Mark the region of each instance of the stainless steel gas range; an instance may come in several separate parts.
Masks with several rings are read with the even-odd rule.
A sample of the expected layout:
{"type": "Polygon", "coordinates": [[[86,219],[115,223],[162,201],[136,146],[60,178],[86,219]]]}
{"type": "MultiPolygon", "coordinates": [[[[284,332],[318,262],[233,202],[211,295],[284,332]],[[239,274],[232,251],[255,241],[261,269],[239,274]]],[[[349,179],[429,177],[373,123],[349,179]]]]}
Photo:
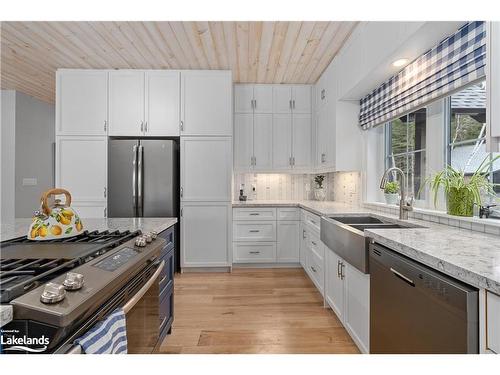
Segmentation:
{"type": "Polygon", "coordinates": [[[14,312],[14,320],[1,328],[1,351],[7,353],[81,353],[81,349],[72,343],[118,307],[122,307],[126,315],[128,353],[149,353],[154,352],[161,340],[170,330],[173,318],[174,227],[158,235],[154,233],[127,232],[86,232],[78,236],[66,239],[41,242],[30,241],[23,237],[1,243],[0,256],[0,300],[2,304],[12,304],[14,312]]]}

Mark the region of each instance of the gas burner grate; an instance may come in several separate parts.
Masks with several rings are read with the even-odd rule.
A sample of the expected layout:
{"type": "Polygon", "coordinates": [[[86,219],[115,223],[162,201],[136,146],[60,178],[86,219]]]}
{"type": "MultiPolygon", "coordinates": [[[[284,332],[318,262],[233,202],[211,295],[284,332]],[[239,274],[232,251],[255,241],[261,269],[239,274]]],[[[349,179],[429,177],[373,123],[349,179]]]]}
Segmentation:
{"type": "Polygon", "coordinates": [[[2,242],[0,253],[0,302],[5,303],[70,270],[78,266],[104,254],[110,250],[131,239],[141,234],[140,230],[135,232],[127,231],[96,231],[90,232],[86,231],[80,235],[64,239],[37,242],[21,237],[2,242]],[[79,244],[80,251],[75,252],[57,251],[63,249],[72,249],[72,244],[79,244]],[[52,252],[62,256],[46,256],[52,252]],[[41,254],[46,254],[36,257],[39,248],[41,254]],[[88,243],[90,246],[81,246],[88,243]]]}

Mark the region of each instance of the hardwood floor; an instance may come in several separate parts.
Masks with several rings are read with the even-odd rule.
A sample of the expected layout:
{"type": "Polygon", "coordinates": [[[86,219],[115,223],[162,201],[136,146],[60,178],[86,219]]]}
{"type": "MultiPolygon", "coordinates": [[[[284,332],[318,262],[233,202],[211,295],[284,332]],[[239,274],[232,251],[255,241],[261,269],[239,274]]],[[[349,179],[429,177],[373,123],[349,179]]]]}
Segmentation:
{"type": "Polygon", "coordinates": [[[232,273],[189,273],[178,275],[175,281],[175,316],[172,332],[161,345],[159,352],[164,353],[359,353],[358,349],[332,311],[323,307],[323,299],[302,269],[241,269],[234,269],[232,273]]]}

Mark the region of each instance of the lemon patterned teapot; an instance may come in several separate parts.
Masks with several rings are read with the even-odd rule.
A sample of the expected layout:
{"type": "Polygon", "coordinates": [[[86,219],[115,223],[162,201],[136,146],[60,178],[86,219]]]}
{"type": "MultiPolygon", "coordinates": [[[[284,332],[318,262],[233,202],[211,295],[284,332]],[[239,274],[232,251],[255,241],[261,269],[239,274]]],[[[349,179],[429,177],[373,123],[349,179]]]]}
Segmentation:
{"type": "Polygon", "coordinates": [[[40,211],[35,211],[32,224],[30,226],[27,236],[29,240],[47,240],[60,239],[74,236],[80,234],[83,230],[83,226],[81,220],[74,210],[70,207],[71,203],[71,195],[68,190],[55,188],[57,189],[51,189],[43,193],[41,199],[41,206],[40,211]],[[63,205],[59,199],[55,199],[53,204],[49,205],[49,197],[63,194],[65,195],[65,203],[63,205]]]}

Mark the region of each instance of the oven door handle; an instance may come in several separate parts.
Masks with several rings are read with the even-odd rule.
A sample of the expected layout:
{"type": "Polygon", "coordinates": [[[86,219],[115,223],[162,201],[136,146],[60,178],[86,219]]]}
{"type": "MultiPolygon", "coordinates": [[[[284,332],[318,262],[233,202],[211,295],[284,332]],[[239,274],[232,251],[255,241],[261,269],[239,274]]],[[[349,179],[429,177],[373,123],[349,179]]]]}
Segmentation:
{"type": "MultiPolygon", "coordinates": [[[[124,313],[127,314],[137,303],[146,293],[156,280],[159,276],[163,269],[165,265],[164,259],[159,265],[155,272],[150,278],[136,294],[123,306],[124,313]]],[[[65,353],[67,354],[81,354],[83,353],[81,345],[75,345],[65,353]]]]}
{"type": "Polygon", "coordinates": [[[156,280],[161,273],[165,265],[165,261],[162,261],[155,272],[154,273],[150,278],[136,294],[123,306],[124,313],[127,314],[137,303],[146,293],[156,280]]]}

